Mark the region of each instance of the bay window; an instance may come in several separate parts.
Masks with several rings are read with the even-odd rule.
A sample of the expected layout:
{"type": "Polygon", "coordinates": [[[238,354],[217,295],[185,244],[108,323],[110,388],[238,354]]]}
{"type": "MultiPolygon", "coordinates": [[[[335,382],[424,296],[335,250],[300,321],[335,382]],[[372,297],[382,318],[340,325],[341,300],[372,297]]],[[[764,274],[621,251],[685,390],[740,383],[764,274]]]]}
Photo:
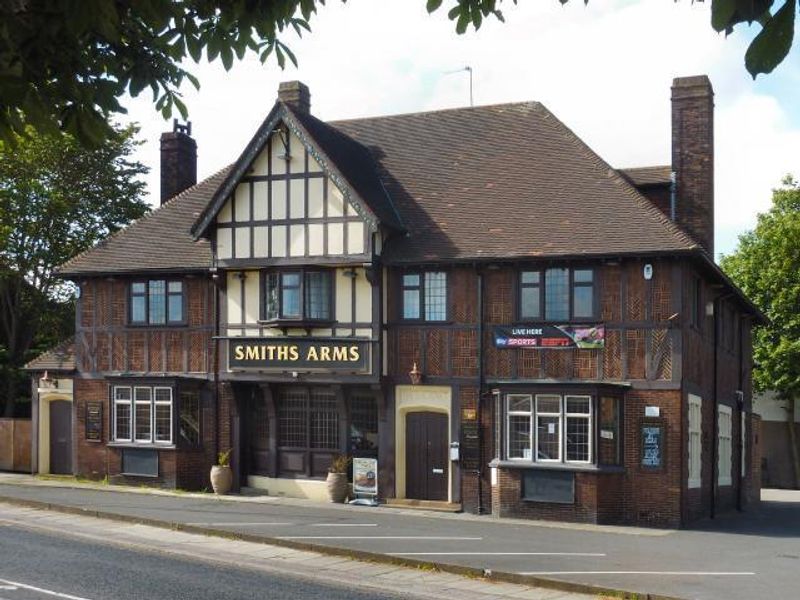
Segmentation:
{"type": "Polygon", "coordinates": [[[333,281],[330,271],[282,271],[265,273],[264,284],[263,318],[268,321],[284,320],[291,321],[330,321],[332,317],[333,281]]]}
{"type": "Polygon", "coordinates": [[[506,457],[513,460],[526,460],[543,463],[591,463],[593,459],[593,398],[587,395],[531,394],[514,394],[506,394],[507,436],[506,457]]]}
{"type": "Polygon", "coordinates": [[[137,385],[133,386],[119,385],[112,388],[112,442],[130,442],[138,444],[173,444],[173,387],[137,385]]]}
{"type": "Polygon", "coordinates": [[[564,267],[539,270],[524,270],[519,273],[518,319],[523,320],[542,320],[560,322],[566,322],[576,320],[590,320],[596,317],[595,284],[594,270],[590,268],[571,268],[564,267]]]}

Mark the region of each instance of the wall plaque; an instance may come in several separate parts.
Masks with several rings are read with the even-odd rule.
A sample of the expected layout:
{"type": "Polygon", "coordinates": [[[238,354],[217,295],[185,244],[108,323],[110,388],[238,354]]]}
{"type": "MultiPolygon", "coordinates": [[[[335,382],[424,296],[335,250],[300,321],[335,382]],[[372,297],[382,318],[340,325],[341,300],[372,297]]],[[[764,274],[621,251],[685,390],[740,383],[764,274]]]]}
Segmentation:
{"type": "Polygon", "coordinates": [[[371,342],[362,340],[320,340],[312,338],[229,338],[228,343],[228,364],[230,370],[312,371],[329,371],[359,373],[367,373],[371,372],[370,347],[371,342]]]}
{"type": "Polygon", "coordinates": [[[470,421],[461,423],[460,460],[461,469],[475,471],[480,470],[480,440],[479,429],[477,421],[470,421]]]}
{"type": "Polygon", "coordinates": [[[101,402],[88,402],[86,406],[85,431],[85,437],[86,441],[95,442],[102,442],[103,434],[103,406],[101,402]]]}
{"type": "Polygon", "coordinates": [[[663,442],[664,424],[642,424],[642,441],[641,466],[646,469],[653,470],[657,470],[663,468],[663,458],[664,454],[663,449],[663,442]]]}

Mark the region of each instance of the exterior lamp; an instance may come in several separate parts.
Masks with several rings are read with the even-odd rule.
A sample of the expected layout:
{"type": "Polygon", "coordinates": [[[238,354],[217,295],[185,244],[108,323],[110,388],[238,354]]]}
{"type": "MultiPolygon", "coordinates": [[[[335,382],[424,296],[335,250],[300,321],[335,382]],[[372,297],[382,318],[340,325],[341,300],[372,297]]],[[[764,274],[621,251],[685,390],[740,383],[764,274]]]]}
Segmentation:
{"type": "Polygon", "coordinates": [[[412,385],[420,385],[422,378],[422,374],[419,370],[418,366],[416,362],[414,362],[411,370],[409,373],[409,377],[411,381],[412,385]]]}

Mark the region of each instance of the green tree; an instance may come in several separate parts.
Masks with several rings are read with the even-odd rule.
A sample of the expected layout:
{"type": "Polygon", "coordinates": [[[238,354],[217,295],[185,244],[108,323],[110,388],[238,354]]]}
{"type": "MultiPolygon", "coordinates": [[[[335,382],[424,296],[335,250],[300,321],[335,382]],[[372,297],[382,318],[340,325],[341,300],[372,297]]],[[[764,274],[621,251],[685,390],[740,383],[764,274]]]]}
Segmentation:
{"type": "MultiPolygon", "coordinates": [[[[773,202],[770,210],[759,215],[755,229],[740,236],[738,246],[734,253],[722,258],[721,267],[759,307],[769,319],[769,324],[756,330],[753,343],[754,359],[757,366],[754,372],[754,388],[759,391],[775,390],[780,398],[789,400],[794,415],[794,404],[800,396],[800,183],[791,176],[786,176],[781,187],[773,191],[773,202]]],[[[795,475],[800,485],[800,466],[796,440],[793,439],[795,475]]],[[[790,434],[794,437],[794,428],[789,426],[790,434]]]]}
{"type": "Polygon", "coordinates": [[[55,275],[56,267],[147,212],[149,206],[143,201],[145,167],[129,158],[136,146],[134,126],[115,131],[97,148],[89,151],[67,134],[43,135],[28,131],[26,137],[19,136],[11,143],[0,142],[0,374],[4,375],[0,389],[0,415],[11,415],[16,399],[29,395],[22,366],[37,353],[72,331],[71,306],[72,290],[55,275]]]}
{"type": "MultiPolygon", "coordinates": [[[[125,112],[118,99],[128,92],[134,97],[145,90],[151,91],[156,108],[169,118],[175,108],[185,119],[188,114],[178,91],[185,79],[199,88],[199,81],[183,66],[189,58],[198,63],[204,54],[209,61],[221,60],[227,70],[249,51],[257,53],[263,62],[273,55],[282,68],[288,59],[296,63],[295,57],[281,39],[283,33],[292,30],[298,35],[309,28],[309,20],[323,0],[65,0],[0,0],[0,139],[11,140],[31,125],[40,132],[67,131],[87,145],[97,145],[112,133],[107,123],[112,114],[125,112]]],[[[792,45],[797,0],[712,0],[712,25],[717,31],[731,32],[738,24],[757,22],[763,27],[746,52],[745,65],[752,74],[769,73],[786,57],[792,45]]],[[[448,17],[455,22],[457,33],[479,28],[487,17],[502,19],[501,0],[447,0],[448,17]]],[[[425,0],[429,13],[442,8],[443,0],[425,0]]]]}

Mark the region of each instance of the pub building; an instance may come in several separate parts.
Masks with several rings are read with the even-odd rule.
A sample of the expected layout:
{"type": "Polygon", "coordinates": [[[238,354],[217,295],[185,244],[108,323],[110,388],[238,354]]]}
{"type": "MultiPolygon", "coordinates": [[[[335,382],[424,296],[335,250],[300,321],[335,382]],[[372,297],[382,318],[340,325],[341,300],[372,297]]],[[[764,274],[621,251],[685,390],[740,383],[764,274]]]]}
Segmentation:
{"type": "Polygon", "coordinates": [[[78,285],[76,335],[57,381],[69,380],[70,393],[54,396],[47,385],[48,355],[31,363],[38,427],[36,468],[131,484],[204,490],[217,452],[231,448],[236,491],[251,487],[265,494],[326,500],[324,478],[335,454],[377,458],[380,501],[511,517],[672,526],[751,504],[759,494],[757,431],[751,412],[751,329],[764,318],[713,261],[713,91],[707,76],[674,79],[672,90],[672,165],[614,170],[539,102],[527,102],[328,122],[311,115],[309,89],[300,82],[281,83],[276,102],[235,163],[196,184],[196,145],[187,126],[179,125],[161,137],[161,207],[61,267],[60,274],[78,285]],[[53,460],[53,430],[72,434],[70,456],[53,460]],[[51,410],[47,396],[69,402],[72,410],[51,410]]]}

